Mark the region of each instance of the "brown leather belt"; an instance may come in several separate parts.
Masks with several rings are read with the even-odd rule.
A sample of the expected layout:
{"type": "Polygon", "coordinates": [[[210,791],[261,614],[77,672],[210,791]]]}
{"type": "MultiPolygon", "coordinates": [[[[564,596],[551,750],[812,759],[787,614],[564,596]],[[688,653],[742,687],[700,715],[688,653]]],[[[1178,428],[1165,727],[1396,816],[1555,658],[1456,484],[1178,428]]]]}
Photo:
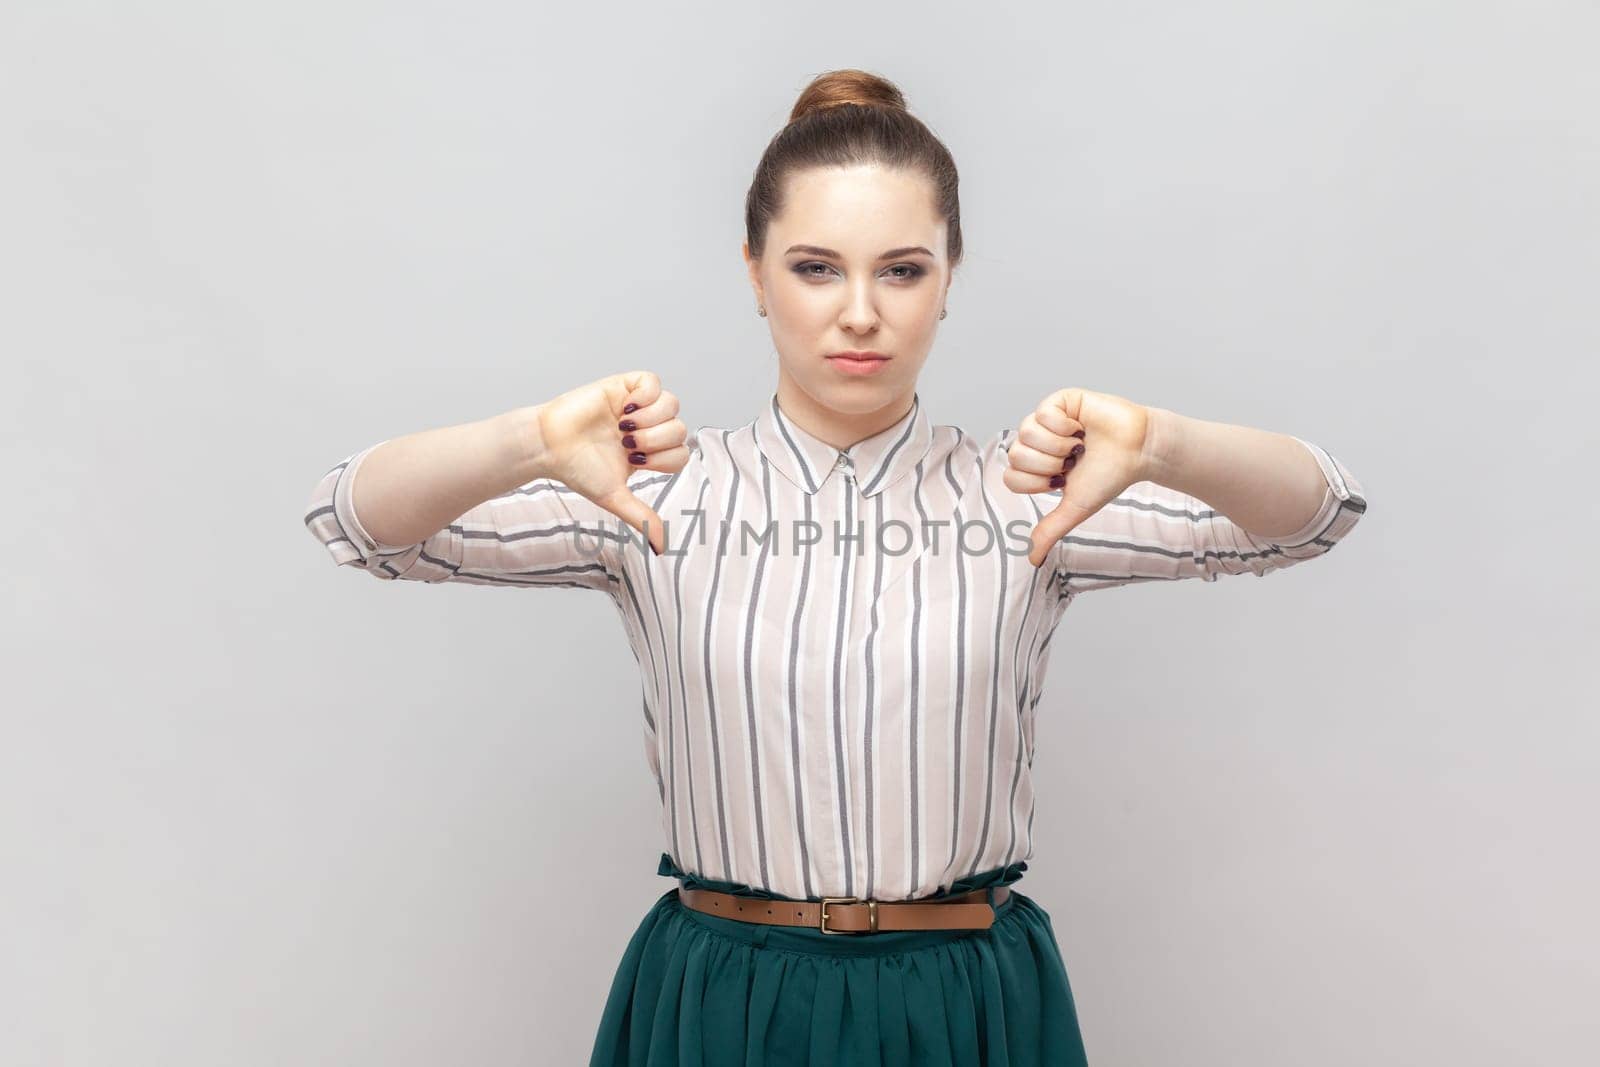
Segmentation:
{"type": "Polygon", "coordinates": [[[762,924],[817,928],[827,934],[864,933],[901,930],[986,929],[993,924],[996,909],[1010,894],[1009,886],[994,887],[994,908],[988,902],[986,888],[951,896],[905,901],[861,900],[855,897],[825,897],[819,902],[759,898],[680,886],[677,895],[685,906],[707,914],[762,924]]]}

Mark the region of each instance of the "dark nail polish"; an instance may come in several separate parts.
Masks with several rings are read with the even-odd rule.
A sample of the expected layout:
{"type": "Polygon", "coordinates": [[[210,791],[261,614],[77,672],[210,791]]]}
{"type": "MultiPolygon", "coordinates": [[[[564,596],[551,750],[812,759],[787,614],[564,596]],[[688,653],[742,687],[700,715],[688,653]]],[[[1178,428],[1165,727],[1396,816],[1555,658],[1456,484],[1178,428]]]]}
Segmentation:
{"type": "Polygon", "coordinates": [[[646,462],[647,456],[642,452],[635,451],[629,454],[629,461],[635,464],[642,464],[646,462]]]}
{"type": "Polygon", "coordinates": [[[1049,483],[1052,488],[1058,488],[1064,486],[1065,476],[1062,474],[1056,474],[1051,477],[1049,483]]]}
{"type": "Polygon", "coordinates": [[[625,432],[629,432],[634,430],[637,428],[634,420],[623,420],[619,422],[619,429],[625,432]]]}
{"type": "Polygon", "coordinates": [[[1076,445],[1069,454],[1069,458],[1075,458],[1081,455],[1085,450],[1085,445],[1081,443],[1076,445]]]}
{"type": "Polygon", "coordinates": [[[638,404],[629,402],[624,409],[624,414],[628,414],[638,409],[638,404]]]}
{"type": "Polygon", "coordinates": [[[1081,429],[1070,436],[1081,439],[1086,436],[1084,430],[1081,429]]]}
{"type": "Polygon", "coordinates": [[[636,446],[636,440],[632,434],[627,434],[621,440],[622,446],[629,449],[634,449],[636,446]]]}

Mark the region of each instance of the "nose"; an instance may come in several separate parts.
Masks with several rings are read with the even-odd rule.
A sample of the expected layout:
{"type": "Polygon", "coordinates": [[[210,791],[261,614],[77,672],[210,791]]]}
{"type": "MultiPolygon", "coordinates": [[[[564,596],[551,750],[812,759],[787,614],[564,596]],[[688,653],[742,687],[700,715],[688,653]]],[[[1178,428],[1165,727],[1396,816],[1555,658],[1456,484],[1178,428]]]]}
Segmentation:
{"type": "Polygon", "coordinates": [[[860,279],[848,286],[845,306],[841,309],[840,326],[855,333],[866,333],[875,328],[878,320],[870,279],[860,279]]]}

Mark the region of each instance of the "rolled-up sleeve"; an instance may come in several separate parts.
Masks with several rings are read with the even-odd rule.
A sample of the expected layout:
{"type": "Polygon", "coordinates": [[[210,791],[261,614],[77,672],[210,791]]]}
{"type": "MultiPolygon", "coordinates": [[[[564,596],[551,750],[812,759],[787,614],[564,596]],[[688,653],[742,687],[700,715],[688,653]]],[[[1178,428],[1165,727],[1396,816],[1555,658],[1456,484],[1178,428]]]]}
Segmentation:
{"type": "MultiPolygon", "coordinates": [[[[553,478],[537,479],[476,506],[423,541],[407,545],[384,544],[370,536],[354,506],[354,486],[363,462],[383,441],[349,456],[327,471],[317,483],[305,508],[305,527],[324,547],[337,565],[357,567],[382,580],[401,579],[431,583],[454,582],[508,586],[575,587],[611,592],[619,577],[620,550],[630,541],[642,538],[619,518],[553,478]]],[[[640,470],[629,476],[629,488],[639,494],[670,481],[672,474],[640,470]]]]}
{"type": "MultiPolygon", "coordinates": [[[[1314,457],[1324,476],[1326,490],[1317,512],[1296,532],[1270,539],[1256,536],[1194,496],[1147,480],[1135,483],[1052,546],[1050,562],[1061,572],[1062,590],[1066,595],[1148,581],[1196,578],[1211,582],[1226,574],[1253,574],[1260,577],[1329,553],[1356,526],[1366,509],[1366,498],[1360,483],[1346,466],[1319,445],[1294,437],[1314,457]]],[[[1043,510],[1049,511],[1060,492],[1044,494],[1043,510]]]]}

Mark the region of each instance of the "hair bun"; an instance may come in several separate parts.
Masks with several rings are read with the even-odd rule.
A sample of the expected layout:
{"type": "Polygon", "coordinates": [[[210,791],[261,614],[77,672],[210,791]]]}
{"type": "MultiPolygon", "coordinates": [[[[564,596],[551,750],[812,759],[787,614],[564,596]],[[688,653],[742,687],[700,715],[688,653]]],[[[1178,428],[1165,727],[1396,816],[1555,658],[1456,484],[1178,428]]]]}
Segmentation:
{"type": "Polygon", "coordinates": [[[887,79],[863,70],[849,68],[824,72],[813,79],[801,93],[792,110],[789,121],[793,122],[808,114],[847,104],[869,107],[877,107],[907,111],[905,97],[896,85],[887,79]]]}
{"type": "Polygon", "coordinates": [[[782,212],[791,175],[818,169],[873,165],[922,177],[935,210],[946,226],[945,253],[952,270],[962,261],[962,245],[957,168],[949,150],[918,116],[911,114],[901,91],[890,79],[856,68],[824,71],[809,82],[794,103],[788,123],[774,133],[762,153],[745,198],[745,250],[752,260],[762,260],[772,222],[782,212]]]}

